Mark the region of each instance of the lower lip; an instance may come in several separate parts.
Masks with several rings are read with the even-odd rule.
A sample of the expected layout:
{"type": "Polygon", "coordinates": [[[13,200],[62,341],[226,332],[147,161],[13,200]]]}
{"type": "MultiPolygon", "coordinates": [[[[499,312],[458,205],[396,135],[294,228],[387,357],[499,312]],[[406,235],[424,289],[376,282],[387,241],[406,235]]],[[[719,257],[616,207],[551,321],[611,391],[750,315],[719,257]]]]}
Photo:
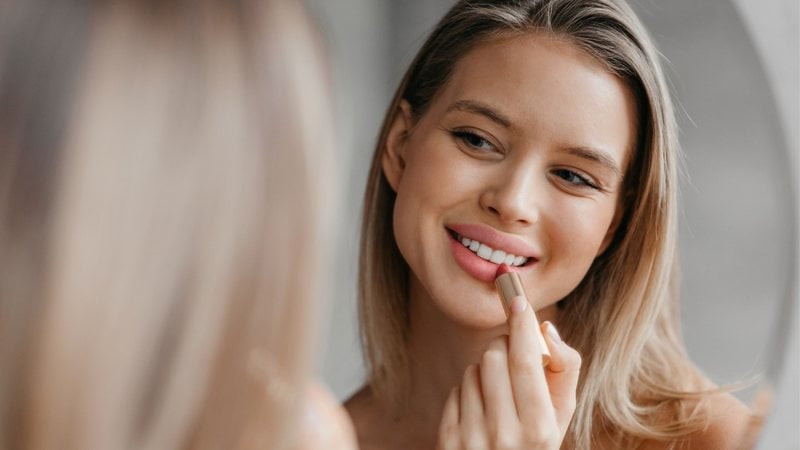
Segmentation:
{"type": "MultiPolygon", "coordinates": [[[[446,233],[450,242],[451,250],[456,263],[467,273],[478,280],[488,283],[494,283],[496,273],[499,264],[495,264],[480,257],[455,239],[448,230],[446,233]]],[[[527,268],[532,264],[529,264],[524,267],[527,268]]]]}

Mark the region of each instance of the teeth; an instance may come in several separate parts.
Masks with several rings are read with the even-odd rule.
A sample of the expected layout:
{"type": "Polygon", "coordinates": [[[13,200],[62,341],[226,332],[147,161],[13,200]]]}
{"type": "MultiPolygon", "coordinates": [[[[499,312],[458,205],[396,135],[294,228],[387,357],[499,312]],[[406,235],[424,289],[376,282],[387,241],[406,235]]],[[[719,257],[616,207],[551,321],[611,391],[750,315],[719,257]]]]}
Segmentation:
{"type": "Polygon", "coordinates": [[[504,262],[506,257],[506,253],[500,250],[494,250],[491,255],[490,259],[489,259],[492,263],[499,264],[504,262]]]}
{"type": "Polygon", "coordinates": [[[493,250],[489,247],[484,244],[480,244],[480,245],[477,252],[478,256],[484,259],[489,260],[490,260],[492,253],[493,255],[493,250]]]}
{"type": "Polygon", "coordinates": [[[501,250],[496,250],[478,241],[463,237],[457,237],[461,244],[478,255],[478,256],[495,264],[500,264],[502,263],[513,266],[520,266],[527,262],[527,258],[526,257],[509,254],[501,250]]]}

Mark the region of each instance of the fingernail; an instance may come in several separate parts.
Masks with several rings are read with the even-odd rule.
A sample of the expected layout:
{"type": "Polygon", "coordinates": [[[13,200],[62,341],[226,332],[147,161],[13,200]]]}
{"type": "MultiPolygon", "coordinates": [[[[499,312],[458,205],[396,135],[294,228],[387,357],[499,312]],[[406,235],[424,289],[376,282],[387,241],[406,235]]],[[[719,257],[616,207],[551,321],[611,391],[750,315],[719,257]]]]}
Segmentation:
{"type": "Polygon", "coordinates": [[[546,323],[547,332],[551,338],[554,342],[560,343],[563,341],[562,340],[555,326],[549,321],[544,322],[546,323]]]}
{"type": "Polygon", "coordinates": [[[518,296],[513,299],[511,303],[510,308],[513,313],[518,313],[526,310],[528,305],[527,301],[523,296],[518,296]]]}

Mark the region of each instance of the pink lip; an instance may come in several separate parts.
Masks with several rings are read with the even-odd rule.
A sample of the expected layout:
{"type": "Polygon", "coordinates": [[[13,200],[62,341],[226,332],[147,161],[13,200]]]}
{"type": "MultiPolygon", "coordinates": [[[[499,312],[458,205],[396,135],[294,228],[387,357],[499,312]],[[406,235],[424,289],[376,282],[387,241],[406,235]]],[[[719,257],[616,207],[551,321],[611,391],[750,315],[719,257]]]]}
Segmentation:
{"type": "MultiPolygon", "coordinates": [[[[503,235],[485,225],[449,225],[451,230],[462,236],[477,240],[491,247],[506,251],[516,255],[532,258],[526,265],[515,269],[515,271],[522,271],[532,269],[537,259],[535,253],[530,246],[519,239],[503,235]]],[[[481,258],[452,237],[451,232],[447,232],[453,256],[456,262],[462,269],[473,277],[483,282],[493,283],[497,271],[498,265],[481,258]]]]}
{"type": "Polygon", "coordinates": [[[530,245],[521,239],[501,233],[488,226],[480,224],[456,224],[446,226],[461,236],[478,241],[494,249],[498,249],[515,255],[538,259],[535,249],[530,245]]]}

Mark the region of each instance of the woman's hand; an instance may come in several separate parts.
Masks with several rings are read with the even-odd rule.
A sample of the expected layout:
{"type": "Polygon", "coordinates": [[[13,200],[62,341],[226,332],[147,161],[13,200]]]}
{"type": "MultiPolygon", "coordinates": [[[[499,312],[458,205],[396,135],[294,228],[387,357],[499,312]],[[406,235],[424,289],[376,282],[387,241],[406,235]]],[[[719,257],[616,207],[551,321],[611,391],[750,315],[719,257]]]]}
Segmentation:
{"type": "Polygon", "coordinates": [[[445,404],[438,437],[437,450],[474,449],[559,449],[576,406],[576,390],[581,362],[580,354],[561,340],[552,324],[547,322],[541,327],[551,354],[549,366],[541,367],[542,353],[536,332],[537,323],[534,312],[524,297],[517,297],[512,301],[509,322],[510,334],[494,340],[484,354],[481,363],[467,368],[461,386],[454,388],[445,404]]]}

